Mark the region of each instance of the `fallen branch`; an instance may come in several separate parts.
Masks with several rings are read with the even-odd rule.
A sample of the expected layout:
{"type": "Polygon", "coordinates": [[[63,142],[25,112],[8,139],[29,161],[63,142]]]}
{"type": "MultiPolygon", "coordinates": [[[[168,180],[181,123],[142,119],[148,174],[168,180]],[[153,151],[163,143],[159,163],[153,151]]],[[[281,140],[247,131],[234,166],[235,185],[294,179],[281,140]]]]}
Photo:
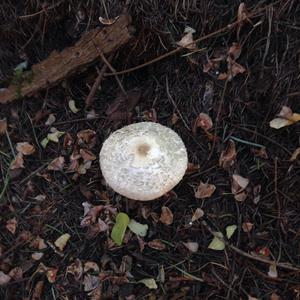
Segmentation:
{"type": "Polygon", "coordinates": [[[129,26],[130,26],[131,18],[126,15],[121,15],[113,25],[101,29],[97,28],[85,33],[77,43],[73,46],[65,49],[61,52],[53,51],[50,56],[41,62],[32,66],[30,77],[30,80],[23,79],[19,84],[10,84],[9,88],[0,89],[0,103],[4,104],[12,101],[18,98],[32,95],[40,90],[51,87],[68,77],[74,74],[81,72],[89,65],[99,58],[99,48],[103,54],[110,54],[114,52],[119,48],[127,43],[132,37],[129,26]]]}

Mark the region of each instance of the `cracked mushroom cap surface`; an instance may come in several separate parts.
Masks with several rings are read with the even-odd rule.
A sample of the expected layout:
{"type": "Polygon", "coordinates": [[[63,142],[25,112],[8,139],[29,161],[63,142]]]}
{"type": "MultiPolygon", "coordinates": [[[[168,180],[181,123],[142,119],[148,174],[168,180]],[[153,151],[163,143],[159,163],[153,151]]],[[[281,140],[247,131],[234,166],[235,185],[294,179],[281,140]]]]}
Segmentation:
{"type": "Polygon", "coordinates": [[[116,192],[130,199],[145,201],[158,198],[172,189],[183,177],[187,168],[188,161],[187,152],[184,144],[178,134],[171,129],[157,123],[149,122],[141,122],[126,126],[112,133],[104,143],[100,152],[100,167],[107,184],[116,192]]]}

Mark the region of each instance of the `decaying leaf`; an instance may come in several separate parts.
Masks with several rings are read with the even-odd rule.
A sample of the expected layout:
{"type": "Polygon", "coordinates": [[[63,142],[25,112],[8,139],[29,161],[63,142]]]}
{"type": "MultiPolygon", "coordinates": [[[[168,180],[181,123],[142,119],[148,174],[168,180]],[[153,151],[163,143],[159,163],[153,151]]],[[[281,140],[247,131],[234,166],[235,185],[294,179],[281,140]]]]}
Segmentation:
{"type": "Polygon", "coordinates": [[[247,193],[244,191],[248,185],[249,183],[249,179],[248,179],[236,174],[235,173],[232,177],[232,181],[231,190],[234,195],[235,199],[240,202],[244,201],[247,197],[247,193]]]}
{"type": "Polygon", "coordinates": [[[78,144],[81,145],[86,146],[90,149],[94,147],[96,143],[96,132],[90,129],[86,129],[86,130],[79,131],[77,134],[78,144]]]}
{"type": "Polygon", "coordinates": [[[128,225],[128,226],[131,231],[139,236],[144,237],[147,235],[148,227],[148,225],[146,224],[142,224],[138,222],[133,219],[131,219],[129,224],[128,225]]]}
{"type": "Polygon", "coordinates": [[[0,119],[0,136],[3,135],[5,135],[7,130],[7,120],[5,117],[4,119],[0,119]]]}
{"type": "Polygon", "coordinates": [[[64,249],[68,241],[71,237],[70,234],[66,233],[66,234],[61,235],[54,243],[57,248],[62,252],[64,249]]]}
{"type": "Polygon", "coordinates": [[[129,218],[127,214],[122,212],[121,212],[117,214],[116,218],[116,222],[112,230],[111,235],[112,240],[119,246],[121,246],[123,241],[124,236],[128,225],[129,223],[129,218]]]}
{"type": "Polygon", "coordinates": [[[10,170],[14,170],[18,169],[25,168],[24,163],[23,154],[19,152],[18,152],[15,158],[12,162],[10,166],[10,170]]]}
{"type": "Polygon", "coordinates": [[[148,242],[147,245],[151,248],[158,250],[164,250],[166,247],[167,246],[158,239],[154,239],[154,240],[148,242]]]}
{"type": "Polygon", "coordinates": [[[241,53],[241,45],[239,43],[233,42],[230,48],[229,49],[227,54],[233,59],[235,60],[238,59],[241,53]]]}
{"type": "Polygon", "coordinates": [[[184,35],[178,43],[177,41],[177,45],[179,45],[181,47],[186,48],[191,50],[195,50],[197,47],[195,43],[193,43],[193,33],[197,32],[192,28],[187,26],[184,31],[184,35]]]}
{"type": "Polygon", "coordinates": [[[49,170],[58,171],[62,171],[64,166],[65,160],[63,156],[60,156],[56,158],[50,162],[47,168],[49,170]]]}
{"type": "Polygon", "coordinates": [[[265,147],[262,147],[258,149],[251,149],[251,152],[257,157],[265,159],[268,159],[268,155],[265,147]]]}
{"type": "Polygon", "coordinates": [[[246,231],[246,233],[251,231],[254,225],[253,223],[249,222],[246,222],[242,223],[242,228],[245,233],[246,231]]]}
{"type": "Polygon", "coordinates": [[[58,269],[53,267],[48,267],[46,273],[47,278],[49,282],[50,283],[54,283],[56,280],[58,269]]]}
{"type": "Polygon", "coordinates": [[[269,267],[268,276],[272,278],[277,278],[278,276],[278,274],[277,269],[275,264],[271,264],[269,267]]]}
{"type": "Polygon", "coordinates": [[[213,124],[212,120],[208,114],[204,113],[200,113],[194,123],[193,129],[193,133],[196,134],[196,132],[197,128],[201,128],[206,131],[212,128],[213,124]]]}
{"type": "Polygon", "coordinates": [[[49,115],[45,123],[46,126],[49,126],[53,124],[56,120],[56,118],[54,114],[49,114],[49,115]]]}
{"type": "Polygon", "coordinates": [[[300,147],[296,149],[293,153],[290,159],[290,161],[294,161],[298,159],[298,157],[300,154],[300,147]]]}
{"type": "Polygon", "coordinates": [[[214,232],[214,236],[212,241],[211,242],[208,247],[209,249],[221,251],[225,249],[225,245],[223,241],[222,240],[224,236],[223,235],[221,232],[214,232]]]}
{"type": "Polygon", "coordinates": [[[226,149],[222,151],[219,160],[219,166],[225,169],[227,169],[234,165],[234,164],[236,161],[236,150],[235,143],[233,140],[229,140],[228,144],[226,149]]]}
{"type": "Polygon", "coordinates": [[[211,197],[214,192],[215,192],[216,188],[216,186],[215,185],[206,183],[200,182],[200,185],[198,187],[196,192],[195,193],[195,197],[199,199],[202,199],[211,197]]]}
{"type": "Polygon", "coordinates": [[[23,277],[23,271],[21,267],[16,267],[12,269],[11,269],[8,274],[13,280],[18,281],[16,280],[21,280],[23,277]]]}
{"type": "Polygon", "coordinates": [[[5,272],[0,271],[0,286],[3,286],[7,284],[11,279],[11,277],[4,273],[5,272]]]}
{"type": "Polygon", "coordinates": [[[68,105],[71,111],[75,114],[81,110],[77,108],[76,105],[76,104],[74,100],[70,100],[68,103],[68,105]]]}
{"type": "Polygon", "coordinates": [[[68,273],[72,274],[75,278],[77,280],[78,280],[82,277],[83,271],[83,267],[81,261],[79,259],[75,259],[75,262],[68,266],[66,270],[66,273],[68,273]]]}
{"type": "Polygon", "coordinates": [[[173,222],[173,214],[172,212],[168,207],[164,206],[161,209],[161,213],[159,221],[166,225],[171,225],[173,222]]]}
{"type": "Polygon", "coordinates": [[[274,292],[273,292],[270,297],[270,300],[281,300],[280,296],[274,292]]]}
{"type": "Polygon", "coordinates": [[[37,282],[34,288],[32,293],[32,297],[31,300],[40,300],[42,299],[42,295],[44,286],[44,281],[41,280],[37,282]]]}
{"type": "Polygon", "coordinates": [[[43,257],[44,253],[42,252],[34,252],[34,254],[33,252],[31,256],[32,258],[33,259],[37,261],[41,259],[43,257]]]}
{"type": "Polygon", "coordinates": [[[194,253],[198,251],[199,248],[199,244],[196,242],[183,242],[183,245],[190,251],[194,253]]]}
{"type": "Polygon", "coordinates": [[[283,106],[279,114],[278,113],[278,118],[276,118],[270,121],[270,127],[275,129],[279,129],[283,127],[291,125],[299,121],[300,121],[300,114],[296,113],[293,113],[291,109],[289,107],[285,106],[283,106]]]}
{"type": "Polygon", "coordinates": [[[109,18],[111,19],[104,18],[100,16],[99,19],[100,23],[102,23],[104,25],[111,25],[115,23],[119,17],[120,16],[113,17],[115,18],[109,18]]]}
{"type": "Polygon", "coordinates": [[[237,225],[230,225],[226,227],[226,236],[229,240],[230,239],[236,230],[237,229],[237,225]]]}
{"type": "Polygon", "coordinates": [[[204,216],[204,212],[201,208],[197,208],[194,213],[192,217],[191,222],[193,222],[199,219],[204,216]]]}
{"type": "Polygon", "coordinates": [[[84,162],[90,161],[94,161],[96,158],[96,156],[90,151],[86,149],[80,149],[80,154],[84,162]]]}
{"type": "Polygon", "coordinates": [[[157,289],[158,287],[155,280],[152,278],[147,278],[143,279],[137,282],[140,283],[144,284],[147,288],[152,289],[157,289]]]}
{"type": "Polygon", "coordinates": [[[27,142],[19,142],[18,144],[17,142],[16,150],[22,154],[23,155],[30,155],[34,153],[35,151],[35,147],[27,142]]]}
{"type": "Polygon", "coordinates": [[[6,223],[6,229],[12,233],[13,234],[15,234],[17,226],[18,223],[16,218],[14,217],[15,218],[9,219],[6,223]]]}

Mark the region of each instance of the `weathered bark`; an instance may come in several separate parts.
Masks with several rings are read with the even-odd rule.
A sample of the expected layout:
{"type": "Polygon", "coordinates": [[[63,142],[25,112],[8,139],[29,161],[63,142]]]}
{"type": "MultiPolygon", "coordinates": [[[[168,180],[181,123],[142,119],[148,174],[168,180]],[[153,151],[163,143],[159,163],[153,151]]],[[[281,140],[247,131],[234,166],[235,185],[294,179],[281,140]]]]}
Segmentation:
{"type": "Polygon", "coordinates": [[[42,89],[48,88],[53,86],[61,81],[65,78],[82,71],[87,66],[99,58],[99,51],[101,51],[104,55],[112,53],[125,44],[131,39],[130,26],[131,18],[126,15],[122,15],[113,25],[100,29],[94,29],[84,34],[74,46],[65,49],[61,52],[53,51],[50,56],[41,62],[32,66],[31,82],[24,80],[19,86],[12,84],[6,88],[0,90],[0,103],[4,104],[12,101],[20,97],[29,96],[42,89]]]}

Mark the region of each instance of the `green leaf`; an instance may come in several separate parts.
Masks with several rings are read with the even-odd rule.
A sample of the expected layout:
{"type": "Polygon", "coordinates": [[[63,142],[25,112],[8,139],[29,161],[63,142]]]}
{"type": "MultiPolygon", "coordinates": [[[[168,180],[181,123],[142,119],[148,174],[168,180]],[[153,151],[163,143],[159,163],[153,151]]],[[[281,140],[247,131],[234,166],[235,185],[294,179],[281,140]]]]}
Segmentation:
{"type": "Polygon", "coordinates": [[[142,237],[145,237],[147,234],[148,229],[148,225],[146,224],[142,224],[138,222],[133,219],[131,219],[129,224],[128,226],[131,231],[136,234],[142,237]]]}
{"type": "Polygon", "coordinates": [[[152,278],[147,278],[143,279],[137,282],[139,283],[143,283],[147,288],[152,289],[157,289],[158,287],[154,279],[152,278]]]}
{"type": "Polygon", "coordinates": [[[59,131],[58,130],[52,133],[49,133],[47,136],[48,140],[53,142],[58,143],[59,141],[59,139],[63,134],[64,136],[65,132],[59,131]]]}
{"type": "Polygon", "coordinates": [[[236,231],[237,227],[236,225],[229,225],[231,226],[227,226],[226,229],[226,236],[229,240],[231,238],[235,231],[236,231]]]}
{"type": "Polygon", "coordinates": [[[77,108],[74,100],[70,100],[68,103],[70,110],[75,114],[81,110],[77,108]]]}
{"type": "Polygon", "coordinates": [[[45,138],[41,141],[41,146],[45,149],[46,148],[49,141],[49,140],[47,137],[45,138]]]}
{"type": "Polygon", "coordinates": [[[225,246],[224,242],[220,239],[223,239],[224,236],[223,235],[221,232],[214,232],[214,237],[210,244],[209,244],[208,248],[214,250],[224,250],[225,246]]]}
{"type": "Polygon", "coordinates": [[[119,246],[121,247],[124,236],[125,233],[130,220],[129,219],[128,215],[125,213],[120,212],[116,217],[116,222],[112,230],[111,235],[112,240],[119,246]]]}

